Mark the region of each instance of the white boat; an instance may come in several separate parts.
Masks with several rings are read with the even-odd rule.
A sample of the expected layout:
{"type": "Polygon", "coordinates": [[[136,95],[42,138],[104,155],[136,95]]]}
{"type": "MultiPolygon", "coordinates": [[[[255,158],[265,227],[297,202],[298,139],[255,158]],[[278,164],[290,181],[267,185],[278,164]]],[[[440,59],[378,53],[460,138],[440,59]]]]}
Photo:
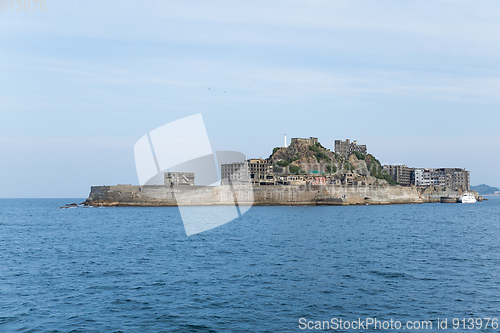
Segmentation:
{"type": "Polygon", "coordinates": [[[474,195],[468,192],[466,192],[459,198],[459,202],[462,203],[475,203],[476,201],[476,199],[474,195]]]}

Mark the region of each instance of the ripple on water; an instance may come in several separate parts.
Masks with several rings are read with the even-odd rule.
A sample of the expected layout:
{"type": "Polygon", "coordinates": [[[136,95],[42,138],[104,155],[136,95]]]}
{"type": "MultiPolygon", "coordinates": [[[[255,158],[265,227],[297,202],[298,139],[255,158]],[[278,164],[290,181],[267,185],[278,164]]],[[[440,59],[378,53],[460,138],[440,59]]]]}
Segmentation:
{"type": "Polygon", "coordinates": [[[189,332],[296,331],[300,317],[310,320],[329,320],[333,316],[350,320],[366,317],[392,318],[402,320],[480,316],[495,317],[500,303],[500,240],[499,199],[471,206],[441,204],[351,207],[254,207],[240,219],[199,235],[186,237],[178,210],[174,208],[57,209],[68,200],[0,200],[0,314],[0,331],[67,331],[154,332],[158,331],[189,332]]]}

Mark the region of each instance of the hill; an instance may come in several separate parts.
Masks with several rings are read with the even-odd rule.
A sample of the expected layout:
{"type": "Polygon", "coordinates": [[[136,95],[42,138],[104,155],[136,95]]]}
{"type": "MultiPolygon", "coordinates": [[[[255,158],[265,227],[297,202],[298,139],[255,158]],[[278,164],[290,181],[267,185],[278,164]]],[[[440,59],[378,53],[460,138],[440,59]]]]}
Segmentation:
{"type": "Polygon", "coordinates": [[[347,159],[332,151],[324,147],[315,139],[293,139],[291,144],[287,147],[275,147],[268,159],[275,167],[275,171],[280,174],[329,174],[342,181],[346,181],[347,178],[351,177],[353,182],[369,184],[381,184],[388,183],[394,186],[396,183],[387,173],[383,172],[380,162],[371,154],[364,154],[357,152],[352,153],[347,159]]]}
{"type": "Polygon", "coordinates": [[[493,194],[497,191],[500,191],[500,189],[499,188],[490,186],[485,184],[480,184],[482,185],[471,186],[471,190],[473,190],[477,192],[481,195],[484,195],[493,194]]]}
{"type": "Polygon", "coordinates": [[[308,171],[316,170],[325,165],[329,167],[327,172],[332,172],[333,173],[337,171],[337,167],[335,164],[344,162],[344,159],[339,155],[325,148],[318,142],[314,144],[310,144],[307,142],[292,142],[288,147],[284,148],[278,147],[273,149],[273,152],[269,158],[269,161],[282,168],[289,168],[290,173],[308,173],[308,171]]]}

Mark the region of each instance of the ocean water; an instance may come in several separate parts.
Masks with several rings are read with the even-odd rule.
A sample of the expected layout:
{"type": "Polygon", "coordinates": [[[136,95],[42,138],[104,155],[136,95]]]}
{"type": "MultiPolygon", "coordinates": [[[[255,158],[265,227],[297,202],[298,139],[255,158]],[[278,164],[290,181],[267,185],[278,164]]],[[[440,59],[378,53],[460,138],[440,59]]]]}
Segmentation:
{"type": "MultiPolygon", "coordinates": [[[[436,331],[436,320],[448,318],[448,331],[461,332],[472,330],[452,327],[452,318],[500,318],[500,198],[491,198],[485,202],[473,204],[440,204],[332,207],[254,207],[239,219],[204,233],[186,237],[178,208],[89,208],[57,209],[62,205],[84,199],[0,199],[0,332],[287,332],[302,331],[299,321],[329,321],[334,318],[350,321],[367,318],[405,322],[434,320],[432,332],[436,331]]],[[[364,332],[381,331],[369,329],[337,330],[347,332],[364,332]]],[[[477,332],[496,332],[500,329],[483,328],[477,332]]]]}

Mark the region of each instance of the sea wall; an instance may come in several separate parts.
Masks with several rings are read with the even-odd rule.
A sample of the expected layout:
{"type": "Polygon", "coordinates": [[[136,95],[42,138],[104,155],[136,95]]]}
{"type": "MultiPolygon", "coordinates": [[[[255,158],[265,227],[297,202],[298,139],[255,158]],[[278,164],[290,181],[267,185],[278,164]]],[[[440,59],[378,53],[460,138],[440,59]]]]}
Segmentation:
{"type": "Polygon", "coordinates": [[[368,204],[391,204],[422,203],[421,193],[417,188],[411,187],[389,186],[341,186],[337,185],[269,186],[242,187],[218,186],[214,187],[192,186],[141,186],[119,185],[117,186],[93,186],[86,203],[92,205],[115,206],[175,206],[232,205],[236,202],[241,205],[345,205],[368,204]]]}
{"type": "MultiPolygon", "coordinates": [[[[464,192],[461,190],[454,190],[439,186],[432,186],[430,187],[420,187],[416,189],[420,192],[420,197],[424,203],[449,202],[457,202],[459,198],[464,192]]],[[[484,199],[475,191],[467,191],[475,196],[476,200],[482,201],[484,199]]]]}

